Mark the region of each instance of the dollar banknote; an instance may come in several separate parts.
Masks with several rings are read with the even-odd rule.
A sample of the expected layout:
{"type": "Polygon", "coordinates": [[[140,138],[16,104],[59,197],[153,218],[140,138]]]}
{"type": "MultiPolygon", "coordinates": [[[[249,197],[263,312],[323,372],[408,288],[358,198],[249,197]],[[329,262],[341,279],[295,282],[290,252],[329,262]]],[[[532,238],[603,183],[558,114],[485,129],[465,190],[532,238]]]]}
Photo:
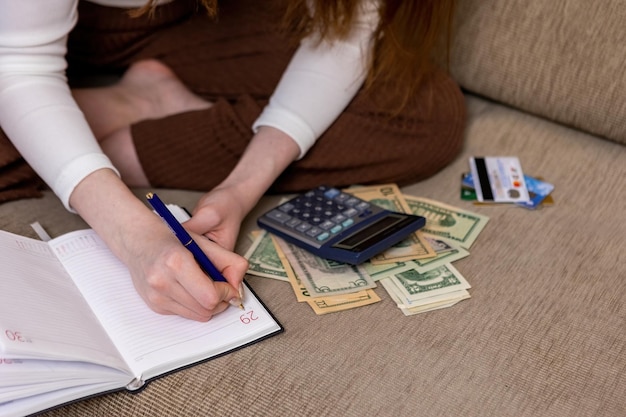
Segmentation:
{"type": "Polygon", "coordinates": [[[274,244],[269,233],[263,230],[256,232],[252,235],[254,239],[250,247],[244,256],[249,261],[249,267],[247,273],[252,275],[286,281],[290,281],[279,257],[274,244]]]}
{"type": "Polygon", "coordinates": [[[449,264],[421,273],[414,270],[407,271],[394,275],[388,279],[399,289],[399,294],[406,304],[410,304],[414,302],[452,292],[469,289],[471,286],[455,267],[449,264]]]}
{"type": "Polygon", "coordinates": [[[321,258],[282,239],[274,238],[296,276],[308,291],[311,298],[357,292],[364,289],[376,287],[376,284],[362,266],[348,264],[321,258]]]}
{"type": "Polygon", "coordinates": [[[422,216],[426,218],[426,225],[421,230],[424,234],[455,242],[465,249],[469,249],[485,226],[488,221],[488,217],[439,202],[421,197],[405,196],[405,199],[410,209],[411,213],[422,216]]]}
{"type": "Polygon", "coordinates": [[[310,300],[310,295],[306,287],[302,283],[300,279],[296,275],[288,260],[279,243],[280,238],[273,235],[270,235],[272,241],[275,246],[276,253],[281,263],[291,285],[295,295],[298,302],[306,302],[310,300]]]}
{"type": "Polygon", "coordinates": [[[468,251],[457,244],[451,242],[449,243],[439,239],[427,236],[425,236],[433,248],[437,248],[437,255],[433,258],[421,259],[405,262],[408,267],[406,270],[413,269],[419,273],[425,273],[430,270],[435,269],[446,264],[451,263],[469,256],[469,251],[468,251]]]}
{"type": "MultiPolygon", "coordinates": [[[[424,238],[421,232],[417,231],[405,239],[378,255],[369,260],[372,264],[391,263],[415,259],[422,259],[434,257],[437,254],[424,238]]],[[[410,214],[410,208],[404,198],[400,190],[396,184],[384,184],[380,185],[363,187],[355,187],[344,190],[347,193],[349,193],[363,200],[370,202],[388,210],[398,212],[410,214]]]]}
{"type": "Polygon", "coordinates": [[[452,300],[423,305],[409,308],[402,308],[400,309],[405,316],[409,316],[432,311],[438,310],[451,307],[463,300],[470,298],[469,292],[468,294],[467,292],[458,298],[452,300]]]}
{"type": "Polygon", "coordinates": [[[373,289],[367,289],[354,293],[324,297],[314,298],[306,302],[309,304],[316,314],[320,315],[342,311],[372,304],[381,301],[380,297],[375,292],[373,289]]]}
{"type": "Polygon", "coordinates": [[[417,302],[410,302],[408,303],[402,300],[399,290],[389,277],[385,279],[379,281],[380,282],[405,316],[409,316],[422,313],[451,307],[461,301],[470,298],[470,293],[466,290],[461,290],[426,298],[417,302]]]}
{"type": "Polygon", "coordinates": [[[453,246],[449,243],[440,239],[437,239],[436,237],[425,235],[427,236],[424,236],[426,240],[434,250],[437,254],[452,250],[453,246]]]}
{"type": "Polygon", "coordinates": [[[415,269],[417,266],[413,261],[397,262],[392,263],[374,264],[368,261],[362,264],[364,269],[365,269],[371,278],[375,281],[412,269],[415,269]]]}
{"type": "Polygon", "coordinates": [[[407,316],[435,310],[450,307],[463,300],[471,297],[467,290],[470,286],[462,275],[451,265],[446,265],[422,274],[412,271],[408,271],[379,281],[402,312],[407,316]]]}
{"type": "Polygon", "coordinates": [[[319,315],[351,309],[379,302],[380,298],[372,289],[368,289],[352,293],[312,298],[308,290],[296,275],[290,265],[278,242],[279,238],[269,235],[276,248],[276,253],[284,269],[296,297],[299,302],[305,302],[312,308],[315,313],[319,315]]]}

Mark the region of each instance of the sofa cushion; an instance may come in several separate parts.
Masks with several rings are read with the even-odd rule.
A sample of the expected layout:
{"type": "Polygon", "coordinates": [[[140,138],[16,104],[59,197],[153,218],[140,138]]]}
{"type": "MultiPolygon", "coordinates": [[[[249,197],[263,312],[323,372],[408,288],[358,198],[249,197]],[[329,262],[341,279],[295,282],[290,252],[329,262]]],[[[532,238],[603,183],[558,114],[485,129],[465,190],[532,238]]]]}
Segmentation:
{"type": "Polygon", "coordinates": [[[618,142],[626,143],[626,26],[626,9],[622,0],[591,1],[587,0],[548,1],[544,0],[458,0],[455,34],[450,61],[451,72],[464,89],[483,96],[618,142]]]}

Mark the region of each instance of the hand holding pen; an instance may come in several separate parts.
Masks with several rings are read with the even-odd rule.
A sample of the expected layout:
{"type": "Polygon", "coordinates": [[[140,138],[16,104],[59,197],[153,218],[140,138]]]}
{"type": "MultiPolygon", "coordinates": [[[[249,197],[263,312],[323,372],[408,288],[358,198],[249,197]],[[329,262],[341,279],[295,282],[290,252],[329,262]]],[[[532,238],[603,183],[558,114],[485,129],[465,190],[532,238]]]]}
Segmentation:
{"type": "MultiPolygon", "coordinates": [[[[148,193],[146,197],[148,201],[159,216],[165,221],[181,243],[186,248],[191,252],[198,263],[207,275],[215,281],[222,282],[228,282],[222,274],[194,240],[155,193],[148,193]]],[[[238,288],[239,296],[239,301],[233,304],[244,310],[243,301],[243,284],[238,288]]]]}

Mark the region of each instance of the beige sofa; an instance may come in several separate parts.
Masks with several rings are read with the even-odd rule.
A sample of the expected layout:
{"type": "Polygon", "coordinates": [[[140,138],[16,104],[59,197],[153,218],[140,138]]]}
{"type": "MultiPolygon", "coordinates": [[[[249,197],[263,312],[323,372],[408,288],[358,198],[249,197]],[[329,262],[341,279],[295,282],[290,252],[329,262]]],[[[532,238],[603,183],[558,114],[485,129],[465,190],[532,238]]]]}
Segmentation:
{"type": "MultiPolygon", "coordinates": [[[[289,284],[251,276],[247,280],[286,328],[284,333],[250,347],[154,381],[140,394],[117,393],[86,400],[48,412],[48,416],[457,416],[626,416],[626,75],[626,4],[620,0],[460,0],[457,15],[457,33],[451,57],[451,70],[466,92],[469,116],[465,149],[455,162],[432,178],[403,189],[408,194],[427,197],[490,216],[489,223],[471,249],[471,255],[454,264],[472,285],[471,298],[450,308],[405,318],[381,286],[375,290],[383,301],[366,307],[318,317],[306,304],[297,303],[289,284]],[[555,183],[554,206],[535,211],[512,207],[476,206],[459,198],[459,181],[471,155],[519,155],[526,172],[555,183]]],[[[81,220],[65,211],[52,195],[0,205],[0,227],[35,237],[28,224],[38,220],[53,236],[85,225],[81,220]]],[[[162,198],[191,208],[200,194],[177,190],[161,190],[162,198]]],[[[260,204],[257,213],[278,200],[270,196],[260,204]]],[[[243,230],[255,227],[252,215],[243,230]]],[[[243,238],[238,250],[244,251],[246,242],[243,238]]]]}

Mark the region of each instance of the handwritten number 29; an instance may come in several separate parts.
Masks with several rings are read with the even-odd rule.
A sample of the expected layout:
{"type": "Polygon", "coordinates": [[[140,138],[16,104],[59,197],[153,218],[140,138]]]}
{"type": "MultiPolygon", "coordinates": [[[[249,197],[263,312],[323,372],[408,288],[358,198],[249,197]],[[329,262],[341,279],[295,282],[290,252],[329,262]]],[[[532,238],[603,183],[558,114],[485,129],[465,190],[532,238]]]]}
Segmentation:
{"type": "Polygon", "coordinates": [[[255,315],[253,310],[252,310],[245,313],[240,316],[240,321],[244,324],[250,324],[252,321],[260,319],[259,318],[259,317],[255,315]]]}

